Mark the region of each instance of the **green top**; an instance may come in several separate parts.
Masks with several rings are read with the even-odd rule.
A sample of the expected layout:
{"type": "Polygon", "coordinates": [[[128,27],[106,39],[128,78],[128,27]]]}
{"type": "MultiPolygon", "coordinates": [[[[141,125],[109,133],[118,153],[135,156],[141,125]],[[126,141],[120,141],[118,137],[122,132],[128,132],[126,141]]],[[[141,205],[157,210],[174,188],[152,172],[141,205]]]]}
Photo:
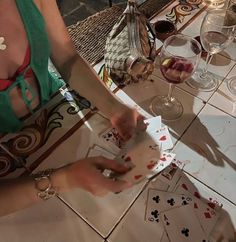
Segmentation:
{"type": "MultiPolygon", "coordinates": [[[[28,68],[31,67],[37,79],[39,87],[40,97],[40,107],[46,104],[49,100],[51,95],[59,89],[64,83],[63,81],[50,74],[48,70],[48,62],[50,54],[50,48],[47,33],[45,29],[45,24],[44,19],[32,0],[16,0],[17,6],[26,30],[27,36],[29,42],[31,53],[31,57],[30,64],[28,68]]],[[[34,112],[31,107],[31,103],[35,95],[30,86],[26,83],[24,77],[24,73],[28,70],[26,68],[25,72],[20,74],[17,77],[15,82],[9,87],[5,90],[0,92],[0,133],[4,133],[15,132],[22,127],[23,121],[16,116],[12,108],[11,102],[9,97],[9,93],[14,87],[18,86],[21,88],[23,100],[29,109],[31,113],[35,113],[34,112]],[[30,101],[26,96],[26,91],[30,91],[33,97],[30,101]]]]}

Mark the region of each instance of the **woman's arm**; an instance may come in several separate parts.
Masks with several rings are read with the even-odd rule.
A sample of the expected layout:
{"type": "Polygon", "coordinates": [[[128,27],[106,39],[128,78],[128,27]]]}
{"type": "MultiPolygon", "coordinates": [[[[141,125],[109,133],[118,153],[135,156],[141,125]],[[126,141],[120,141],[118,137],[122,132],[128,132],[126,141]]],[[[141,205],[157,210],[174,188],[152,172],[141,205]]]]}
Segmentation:
{"type": "MultiPolygon", "coordinates": [[[[11,213],[30,206],[35,203],[39,202],[42,199],[37,196],[37,191],[35,187],[35,183],[33,177],[23,177],[25,178],[20,178],[5,180],[0,180],[0,217],[11,213]]],[[[52,185],[57,186],[59,192],[66,190],[64,172],[57,170],[51,175],[52,185]]]]}
{"type": "Polygon", "coordinates": [[[124,105],[120,103],[114,95],[107,89],[93,69],[82,57],[78,55],[70,38],[66,28],[59,11],[55,0],[41,0],[42,6],[42,13],[45,19],[47,31],[48,33],[52,51],[52,55],[51,58],[55,66],[58,70],[64,79],[69,82],[70,86],[88,99],[102,111],[106,115],[110,117],[118,111],[123,109],[124,105]]]}
{"type": "Polygon", "coordinates": [[[41,4],[42,8],[41,11],[45,19],[47,31],[48,33],[52,51],[52,55],[51,57],[54,64],[64,79],[69,82],[70,86],[88,99],[109,118],[112,124],[118,131],[124,140],[128,139],[132,136],[136,129],[144,130],[146,127],[143,121],[143,117],[134,109],[132,109],[123,104],[117,99],[115,95],[110,92],[102,82],[91,66],[81,57],[77,53],[67,31],[59,11],[55,0],[41,0],[41,4]]]}
{"type": "MultiPolygon", "coordinates": [[[[122,174],[128,171],[129,167],[117,163],[116,161],[107,159],[103,157],[92,157],[77,161],[68,165],[55,170],[51,175],[51,183],[58,193],[60,194],[75,188],[80,188],[87,191],[96,196],[103,196],[109,192],[119,192],[131,186],[132,184],[120,180],[114,181],[102,175],[101,170],[109,169],[118,174],[118,173],[122,174]]],[[[37,195],[38,191],[35,186],[35,182],[33,177],[27,177],[25,178],[20,178],[8,180],[0,180],[0,217],[14,212],[28,207],[42,200],[37,195]]]]}

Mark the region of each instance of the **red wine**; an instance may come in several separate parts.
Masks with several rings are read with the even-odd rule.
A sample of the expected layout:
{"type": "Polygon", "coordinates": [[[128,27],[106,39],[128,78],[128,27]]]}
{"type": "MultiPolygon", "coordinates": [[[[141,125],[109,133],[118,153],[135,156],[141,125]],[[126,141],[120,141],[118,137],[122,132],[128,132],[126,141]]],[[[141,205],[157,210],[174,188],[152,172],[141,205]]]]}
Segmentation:
{"type": "Polygon", "coordinates": [[[175,57],[177,58],[167,58],[162,61],[161,66],[160,68],[163,75],[168,82],[175,84],[182,83],[188,78],[192,75],[194,68],[193,64],[188,60],[183,58],[179,58],[175,57]]]}

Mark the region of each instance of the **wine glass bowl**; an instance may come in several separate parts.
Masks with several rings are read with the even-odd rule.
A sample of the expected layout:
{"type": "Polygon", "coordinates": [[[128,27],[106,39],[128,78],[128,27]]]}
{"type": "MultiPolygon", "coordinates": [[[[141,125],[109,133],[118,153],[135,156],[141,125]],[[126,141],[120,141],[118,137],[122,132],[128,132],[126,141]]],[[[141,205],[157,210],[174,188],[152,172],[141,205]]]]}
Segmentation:
{"type": "Polygon", "coordinates": [[[167,96],[156,96],[153,100],[150,107],[151,110],[154,115],[161,115],[163,120],[176,120],[182,115],[183,111],[183,107],[179,100],[172,96],[172,92],[176,84],[184,83],[194,72],[198,64],[201,54],[201,47],[199,43],[194,39],[188,36],[180,34],[169,36],[166,40],[165,40],[160,53],[160,69],[162,73],[164,78],[169,84],[169,92],[167,96]]]}
{"type": "Polygon", "coordinates": [[[193,88],[204,91],[211,91],[216,89],[218,85],[218,81],[215,76],[208,72],[208,66],[211,60],[213,55],[218,53],[227,48],[234,39],[236,32],[236,21],[235,23],[236,14],[230,10],[225,9],[221,10],[212,10],[207,13],[204,18],[201,25],[200,36],[200,40],[203,47],[206,52],[207,50],[206,64],[204,68],[196,71],[193,76],[187,83],[187,84],[193,88]]]}

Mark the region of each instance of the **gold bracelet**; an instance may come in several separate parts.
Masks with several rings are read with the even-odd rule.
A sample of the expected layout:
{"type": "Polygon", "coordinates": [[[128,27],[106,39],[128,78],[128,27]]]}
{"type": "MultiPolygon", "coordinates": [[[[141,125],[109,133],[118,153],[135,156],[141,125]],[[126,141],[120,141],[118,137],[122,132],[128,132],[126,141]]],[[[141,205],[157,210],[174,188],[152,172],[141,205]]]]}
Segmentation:
{"type": "Polygon", "coordinates": [[[37,173],[33,175],[35,182],[35,187],[37,190],[37,196],[43,200],[47,200],[58,195],[58,193],[57,189],[53,186],[51,181],[51,177],[50,177],[53,171],[53,169],[47,169],[49,170],[42,171],[37,173]]]}

